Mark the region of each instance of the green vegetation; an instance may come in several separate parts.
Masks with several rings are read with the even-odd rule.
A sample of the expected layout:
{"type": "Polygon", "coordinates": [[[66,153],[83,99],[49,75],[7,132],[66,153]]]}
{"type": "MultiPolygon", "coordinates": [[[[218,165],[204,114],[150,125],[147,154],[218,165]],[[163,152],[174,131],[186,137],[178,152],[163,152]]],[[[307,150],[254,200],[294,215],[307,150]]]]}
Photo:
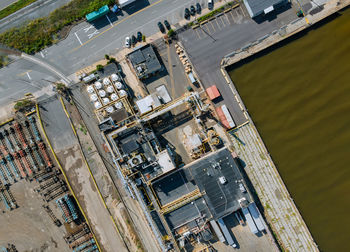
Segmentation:
{"type": "Polygon", "coordinates": [[[34,105],[34,102],[33,101],[28,99],[24,99],[24,100],[17,101],[15,105],[14,104],[14,109],[17,111],[27,111],[31,109],[34,105]]]}
{"type": "Polygon", "coordinates": [[[146,36],[144,35],[142,35],[142,41],[145,42],[146,42],[146,36]]]}
{"type": "Polygon", "coordinates": [[[197,19],[198,23],[200,23],[220,13],[224,11],[225,10],[225,6],[223,6],[219,8],[212,11],[205,15],[204,15],[197,19]]]}
{"type": "Polygon", "coordinates": [[[175,31],[172,29],[170,29],[167,34],[170,38],[171,37],[175,35],[175,31]]]}
{"type": "Polygon", "coordinates": [[[99,65],[96,66],[96,70],[98,71],[102,71],[103,70],[103,66],[99,64],[99,65]]]}
{"type": "Polygon", "coordinates": [[[6,56],[0,56],[0,68],[7,65],[9,61],[9,58],[6,56]]]}
{"type": "Polygon", "coordinates": [[[35,53],[52,44],[57,42],[60,37],[59,33],[64,27],[69,25],[84,18],[86,14],[87,14],[98,9],[104,5],[109,5],[114,3],[114,0],[72,0],[70,3],[54,11],[47,17],[36,19],[20,27],[11,29],[1,34],[0,35],[0,43],[7,45],[9,47],[14,48],[29,54],[35,53]]]}
{"type": "Polygon", "coordinates": [[[2,19],[17,11],[34,2],[38,0],[20,0],[12,4],[1,10],[0,11],[0,19],[2,19]]]}
{"type": "Polygon", "coordinates": [[[110,58],[110,56],[106,54],[105,57],[106,60],[109,60],[110,58]]]}
{"type": "Polygon", "coordinates": [[[116,63],[116,59],[114,57],[110,57],[107,63],[108,64],[112,63],[116,63]]]}
{"type": "MultiPolygon", "coordinates": [[[[230,8],[236,3],[234,2],[229,2],[223,6],[208,13],[207,14],[200,17],[195,21],[197,22],[191,22],[187,25],[190,26],[192,26],[202,22],[209,19],[210,18],[215,16],[220,13],[221,13],[225,10],[230,8]]],[[[237,2],[236,4],[238,4],[237,2]]]]}

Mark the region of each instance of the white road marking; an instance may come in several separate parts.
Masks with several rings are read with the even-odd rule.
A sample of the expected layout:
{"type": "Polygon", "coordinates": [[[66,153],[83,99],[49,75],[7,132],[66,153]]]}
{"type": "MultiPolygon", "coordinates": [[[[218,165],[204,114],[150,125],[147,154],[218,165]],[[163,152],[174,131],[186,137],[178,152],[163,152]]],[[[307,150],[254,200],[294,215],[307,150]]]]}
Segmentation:
{"type": "Polygon", "coordinates": [[[109,15],[105,15],[111,26],[113,27],[113,25],[111,21],[108,16],[109,15]]]}
{"type": "Polygon", "coordinates": [[[93,25],[91,25],[88,27],[82,29],[86,32],[85,33],[89,31],[90,29],[95,28],[93,25]]]}
{"type": "Polygon", "coordinates": [[[78,40],[81,45],[83,45],[81,41],[76,32],[74,33],[78,40]]]}
{"type": "Polygon", "coordinates": [[[30,77],[29,72],[26,72],[27,76],[28,76],[29,80],[32,80],[31,75],[30,77]]]}
{"type": "Polygon", "coordinates": [[[100,32],[97,30],[96,29],[93,33],[89,34],[88,33],[88,37],[90,40],[93,36],[98,34],[100,32]]]}
{"type": "Polygon", "coordinates": [[[42,57],[42,58],[46,58],[45,57],[42,51],[40,51],[40,53],[42,57]]]}

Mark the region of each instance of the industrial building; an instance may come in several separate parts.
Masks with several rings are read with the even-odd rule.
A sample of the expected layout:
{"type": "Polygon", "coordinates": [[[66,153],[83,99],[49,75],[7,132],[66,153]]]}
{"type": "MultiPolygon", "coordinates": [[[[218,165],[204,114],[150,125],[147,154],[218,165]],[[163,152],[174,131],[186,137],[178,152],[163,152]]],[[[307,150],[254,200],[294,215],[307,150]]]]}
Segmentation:
{"type": "Polygon", "coordinates": [[[251,18],[253,18],[273,12],[275,9],[279,8],[288,4],[288,0],[243,0],[243,1],[248,12],[251,18]]]}
{"type": "Polygon", "coordinates": [[[127,57],[130,61],[135,71],[136,75],[139,79],[145,79],[159,72],[163,69],[161,64],[158,58],[152,45],[151,44],[147,44],[147,45],[137,48],[132,52],[127,55],[127,57]]]}

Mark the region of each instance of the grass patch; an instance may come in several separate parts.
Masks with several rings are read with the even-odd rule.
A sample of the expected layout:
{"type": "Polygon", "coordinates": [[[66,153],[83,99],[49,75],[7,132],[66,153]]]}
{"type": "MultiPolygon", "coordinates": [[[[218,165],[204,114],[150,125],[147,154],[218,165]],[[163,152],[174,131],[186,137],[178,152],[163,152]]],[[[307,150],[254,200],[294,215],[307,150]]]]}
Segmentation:
{"type": "Polygon", "coordinates": [[[114,3],[114,0],[73,0],[66,5],[51,12],[49,16],[36,19],[20,27],[8,30],[0,35],[0,43],[7,45],[8,47],[17,49],[26,53],[31,54],[38,52],[44,48],[55,43],[60,39],[59,32],[65,27],[86,17],[85,15],[93,11],[97,10],[104,5],[110,5],[114,3]]]}
{"type": "Polygon", "coordinates": [[[225,6],[223,6],[210,12],[208,14],[204,15],[201,17],[197,19],[198,23],[200,23],[220,13],[224,11],[225,10],[225,6]]]}
{"type": "Polygon", "coordinates": [[[2,19],[21,9],[30,4],[38,0],[20,0],[12,4],[1,10],[0,11],[0,19],[2,19]]]}

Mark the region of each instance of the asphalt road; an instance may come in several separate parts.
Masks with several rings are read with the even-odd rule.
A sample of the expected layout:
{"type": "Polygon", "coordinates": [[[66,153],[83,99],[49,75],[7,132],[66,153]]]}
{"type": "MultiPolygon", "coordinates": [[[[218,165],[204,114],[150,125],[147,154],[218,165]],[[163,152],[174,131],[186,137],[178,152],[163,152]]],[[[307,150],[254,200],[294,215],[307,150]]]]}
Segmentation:
{"type": "MultiPolygon", "coordinates": [[[[184,9],[192,4],[196,4],[196,0],[139,0],[136,4],[132,4],[126,8],[123,12],[117,15],[110,13],[108,19],[103,17],[93,24],[83,22],[72,28],[71,32],[66,39],[42,51],[35,56],[49,63],[68,76],[85,67],[103,58],[105,54],[111,54],[123,47],[125,37],[141,31],[146,37],[158,32],[157,22],[167,20],[172,24],[178,23],[183,17],[184,9]]],[[[7,67],[0,69],[0,106],[7,104],[21,97],[28,92],[48,93],[51,88],[52,84],[41,79],[46,79],[53,81],[58,79],[46,70],[22,59],[21,58],[7,67]]],[[[200,0],[203,7],[206,6],[206,0],[200,0]]]]}
{"type": "Polygon", "coordinates": [[[12,4],[17,1],[19,0],[1,0],[0,3],[0,10],[1,10],[12,4]]]}
{"type": "Polygon", "coordinates": [[[184,46],[205,88],[215,84],[218,88],[223,98],[219,105],[226,103],[236,124],[239,125],[247,121],[242,112],[223,76],[220,68],[220,64],[223,57],[237,49],[239,49],[251,42],[252,42],[296,19],[295,10],[291,8],[281,13],[273,20],[263,22],[258,24],[248,16],[246,11],[243,6],[232,11],[232,14],[227,13],[216,20],[212,20],[201,28],[197,28],[196,30],[190,29],[179,34],[180,40],[184,46]]]}
{"type": "MultiPolygon", "coordinates": [[[[37,0],[37,1],[6,17],[0,20],[0,32],[4,32],[8,29],[19,26],[27,21],[46,16],[51,12],[56,9],[62,6],[71,1],[72,0],[37,0]]],[[[2,5],[6,5],[4,3],[17,2],[13,0],[0,0],[0,9],[2,9],[2,5]]]]}

